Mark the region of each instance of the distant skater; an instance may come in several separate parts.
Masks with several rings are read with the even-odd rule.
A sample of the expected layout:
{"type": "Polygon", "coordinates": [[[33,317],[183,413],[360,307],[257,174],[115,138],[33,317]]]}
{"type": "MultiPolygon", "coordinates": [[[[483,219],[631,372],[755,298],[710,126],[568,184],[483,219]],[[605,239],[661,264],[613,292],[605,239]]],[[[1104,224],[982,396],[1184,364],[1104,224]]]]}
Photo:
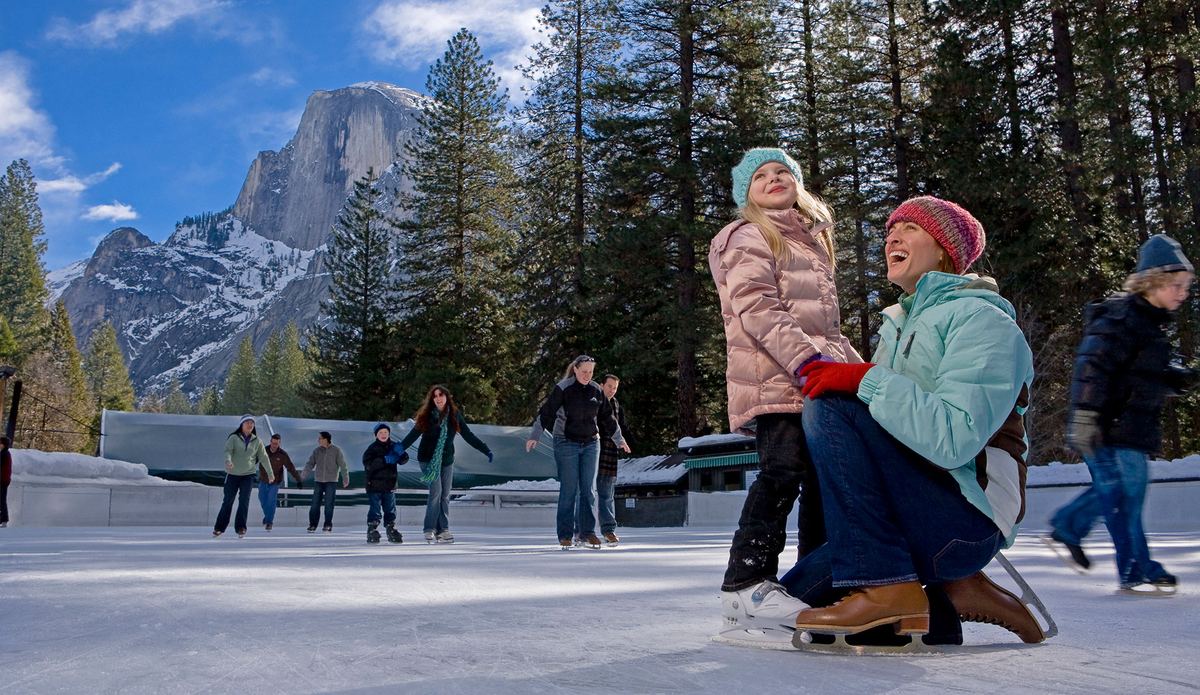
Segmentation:
{"type": "Polygon", "coordinates": [[[332,520],[335,504],[337,484],[340,477],[344,488],[349,486],[348,466],[343,453],[340,448],[332,444],[330,432],[321,431],[318,436],[318,446],[314,449],[301,474],[302,479],[312,474],[314,478],[313,495],[309,513],[309,533],[315,533],[319,521],[322,507],[324,507],[325,522],[323,528],[323,532],[332,532],[332,520]]]}
{"type": "MultiPolygon", "coordinates": [[[[619,539],[615,532],[617,526],[615,500],[615,489],[618,471],[619,451],[618,445],[610,438],[600,439],[601,446],[597,479],[597,504],[601,532],[604,542],[610,546],[617,546],[619,539]]],[[[601,382],[602,389],[616,419],[620,433],[631,450],[634,445],[633,438],[629,430],[626,419],[626,411],[616,397],[621,382],[615,374],[606,374],[601,382]]]]}
{"type": "Polygon", "coordinates": [[[609,438],[624,452],[629,450],[603,391],[592,379],[595,367],[594,358],[581,354],[569,364],[562,380],[556,384],[535,419],[526,448],[528,452],[536,446],[543,432],[549,432],[553,434],[554,452],[560,486],[556,526],[560,547],[571,548],[575,542],[573,536],[577,529],[579,543],[595,549],[602,545],[595,533],[596,523],[593,508],[596,502],[596,484],[601,438],[609,438]]]}
{"type": "Polygon", "coordinates": [[[389,542],[397,544],[402,543],[402,536],[395,527],[397,516],[394,490],[397,483],[397,472],[396,467],[408,461],[409,457],[400,444],[390,439],[390,427],[385,423],[378,423],[374,429],[375,439],[364,452],[362,458],[365,474],[369,506],[367,518],[367,542],[379,544],[381,537],[378,530],[379,523],[383,521],[389,542]]]}
{"type": "Polygon", "coordinates": [[[461,435],[465,441],[488,458],[489,463],[493,461],[493,454],[488,446],[472,432],[446,387],[436,384],[428,392],[415,417],[415,426],[400,442],[400,450],[405,450],[420,437],[417,457],[422,473],[421,479],[429,488],[423,531],[427,543],[452,543],[455,539],[449,528],[449,496],[452,489],[455,435],[461,435]]]}
{"type": "Polygon", "coordinates": [[[270,532],[273,528],[273,522],[277,506],[278,491],[283,480],[284,470],[290,472],[298,487],[303,487],[298,473],[286,451],[281,448],[281,436],[277,433],[272,435],[267,451],[269,462],[260,462],[259,469],[259,499],[263,512],[263,524],[266,530],[270,532]],[[271,476],[266,473],[269,466],[271,470],[271,476]],[[272,477],[275,482],[268,482],[272,477]]]}
{"type": "Polygon", "coordinates": [[[1072,409],[1066,436],[1067,445],[1082,455],[1092,475],[1092,486],[1072,502],[1059,510],[1051,520],[1052,532],[1044,541],[1071,566],[1082,572],[1091,567],[1081,545],[1096,519],[1103,515],[1115,548],[1120,593],[1174,593],[1178,579],[1150,557],[1142,519],[1148,479],[1148,456],[1158,451],[1161,444],[1161,411],[1167,397],[1182,395],[1192,380],[1191,371],[1171,365],[1174,357],[1167,331],[1176,311],[1187,298],[1194,278],[1193,266],[1183,253],[1180,244],[1166,235],[1155,235],[1140,247],[1135,272],[1125,280],[1124,291],[1087,307],[1084,336],[1077,353],[1071,392],[1072,409]]]}
{"type": "Polygon", "coordinates": [[[223,534],[229,524],[235,494],[239,500],[234,522],[235,530],[239,537],[244,537],[247,530],[247,519],[253,480],[260,464],[265,464],[268,485],[275,481],[266,449],[257,436],[254,417],[246,414],[241,420],[239,426],[227,439],[224,451],[226,473],[223,488],[223,501],[214,526],[213,536],[217,537],[223,534]]]}
{"type": "Polygon", "coordinates": [[[10,450],[10,440],[6,437],[0,437],[0,528],[6,528],[9,521],[9,513],[7,501],[7,494],[12,474],[12,460],[10,450]]]}

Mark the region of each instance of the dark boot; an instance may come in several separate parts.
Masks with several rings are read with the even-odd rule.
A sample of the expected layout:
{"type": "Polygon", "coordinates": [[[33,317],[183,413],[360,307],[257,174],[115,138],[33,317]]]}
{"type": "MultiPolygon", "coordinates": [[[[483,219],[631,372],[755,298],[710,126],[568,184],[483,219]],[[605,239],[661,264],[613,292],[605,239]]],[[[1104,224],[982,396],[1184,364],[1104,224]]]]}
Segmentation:
{"type": "Polygon", "coordinates": [[[394,523],[386,524],[386,532],[389,543],[400,544],[403,542],[402,536],[395,527],[394,523]]]}
{"type": "Polygon", "coordinates": [[[943,585],[946,593],[961,619],[965,621],[998,625],[1014,633],[1026,643],[1033,644],[1043,642],[1045,634],[1035,617],[1018,597],[996,584],[981,571],[966,578],[948,582],[943,585]]]}
{"type": "Polygon", "coordinates": [[[381,539],[381,536],[378,530],[379,522],[377,521],[368,522],[367,537],[367,543],[379,543],[381,539]]]}

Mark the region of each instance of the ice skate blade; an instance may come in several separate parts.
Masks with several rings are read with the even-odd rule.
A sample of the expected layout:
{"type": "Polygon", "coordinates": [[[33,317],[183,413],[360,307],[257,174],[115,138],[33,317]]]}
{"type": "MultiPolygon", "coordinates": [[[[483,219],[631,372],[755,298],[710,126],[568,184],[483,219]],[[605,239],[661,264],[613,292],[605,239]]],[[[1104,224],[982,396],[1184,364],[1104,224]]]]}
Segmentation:
{"type": "Polygon", "coordinates": [[[847,643],[847,638],[854,635],[817,633],[806,630],[797,630],[793,636],[792,643],[797,650],[811,652],[861,656],[912,655],[935,655],[945,653],[942,649],[924,643],[922,634],[911,635],[909,643],[899,646],[867,645],[855,645],[847,643]],[[814,642],[814,636],[824,638],[822,642],[832,637],[832,643],[822,643],[814,642]]]}
{"type": "Polygon", "coordinates": [[[995,558],[1001,565],[1020,590],[1019,600],[1039,614],[1045,622],[1043,642],[1056,636],[1059,631],[1055,621],[1044,604],[1027,582],[1002,552],[998,552],[995,558]]]}
{"type": "Polygon", "coordinates": [[[1091,568],[1084,568],[1076,563],[1070,554],[1069,550],[1057,543],[1047,536],[1042,536],[1040,539],[1043,544],[1050,549],[1063,564],[1078,574],[1083,575],[1089,574],[1091,568]]]}
{"type": "Polygon", "coordinates": [[[783,625],[771,627],[766,626],[756,627],[733,627],[723,630],[711,638],[712,642],[734,646],[783,651],[796,651],[793,641],[795,630],[783,625]]]}
{"type": "Polygon", "coordinates": [[[1135,588],[1119,589],[1115,592],[1120,595],[1139,596],[1153,598],[1167,598],[1175,596],[1176,592],[1176,587],[1159,587],[1150,585],[1143,588],[1139,587],[1135,588]]]}

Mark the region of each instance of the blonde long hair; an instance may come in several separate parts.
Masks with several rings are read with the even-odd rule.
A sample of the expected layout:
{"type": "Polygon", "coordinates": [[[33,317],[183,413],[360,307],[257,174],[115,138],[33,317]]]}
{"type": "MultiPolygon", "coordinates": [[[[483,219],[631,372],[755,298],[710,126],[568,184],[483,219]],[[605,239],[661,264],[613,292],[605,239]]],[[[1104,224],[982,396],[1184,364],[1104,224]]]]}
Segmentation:
{"type": "MultiPolygon", "coordinates": [[[[834,218],[832,209],[818,197],[807,191],[798,183],[797,199],[793,206],[799,213],[804,222],[811,227],[823,222],[828,222],[832,225],[815,236],[825,250],[829,258],[831,269],[836,267],[836,249],[832,229],[834,218]]],[[[747,196],[746,203],[740,210],[741,218],[758,226],[764,235],[773,254],[779,262],[791,261],[791,253],[777,225],[768,217],[763,208],[756,204],[751,196],[747,196]]]]}

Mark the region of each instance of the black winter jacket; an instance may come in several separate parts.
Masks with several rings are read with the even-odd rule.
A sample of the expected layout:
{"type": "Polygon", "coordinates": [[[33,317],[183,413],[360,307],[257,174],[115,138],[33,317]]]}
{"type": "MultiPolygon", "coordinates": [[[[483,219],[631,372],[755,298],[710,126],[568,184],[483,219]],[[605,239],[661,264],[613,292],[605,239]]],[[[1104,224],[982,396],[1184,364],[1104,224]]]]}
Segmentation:
{"type": "Polygon", "coordinates": [[[1188,386],[1190,371],[1171,366],[1173,354],[1165,329],[1173,319],[1172,312],[1154,306],[1139,295],[1123,292],[1088,306],[1084,313],[1086,326],[1075,364],[1071,393],[1072,408],[1097,411],[1106,446],[1135,449],[1151,454],[1159,450],[1161,443],[1160,416],[1166,397],[1179,394],[1188,386]]]}
{"type": "Polygon", "coordinates": [[[543,430],[551,431],[554,437],[561,437],[576,443],[586,443],[599,439],[612,439],[618,447],[626,444],[611,407],[601,388],[594,380],[583,386],[573,376],[559,382],[541,408],[532,428],[530,440],[538,440],[543,430]]]}
{"type": "Polygon", "coordinates": [[[377,438],[363,453],[363,464],[366,482],[366,491],[371,492],[385,492],[393,490],[397,483],[397,465],[402,465],[408,458],[406,452],[398,463],[390,464],[385,461],[385,457],[393,451],[396,443],[391,441],[381,443],[377,438]]]}
{"type": "MultiPolygon", "coordinates": [[[[421,438],[418,448],[417,461],[425,463],[431,462],[436,449],[441,419],[441,412],[435,408],[430,413],[429,432],[421,432],[415,427],[401,440],[401,445],[405,448],[409,447],[417,438],[421,438]]],[[[459,433],[466,442],[486,456],[490,451],[487,445],[471,432],[461,412],[456,411],[456,416],[459,426],[459,433]]],[[[443,446],[442,467],[446,467],[452,465],[454,461],[454,443],[455,433],[454,428],[450,427],[447,432],[446,440],[443,446]]]]}

